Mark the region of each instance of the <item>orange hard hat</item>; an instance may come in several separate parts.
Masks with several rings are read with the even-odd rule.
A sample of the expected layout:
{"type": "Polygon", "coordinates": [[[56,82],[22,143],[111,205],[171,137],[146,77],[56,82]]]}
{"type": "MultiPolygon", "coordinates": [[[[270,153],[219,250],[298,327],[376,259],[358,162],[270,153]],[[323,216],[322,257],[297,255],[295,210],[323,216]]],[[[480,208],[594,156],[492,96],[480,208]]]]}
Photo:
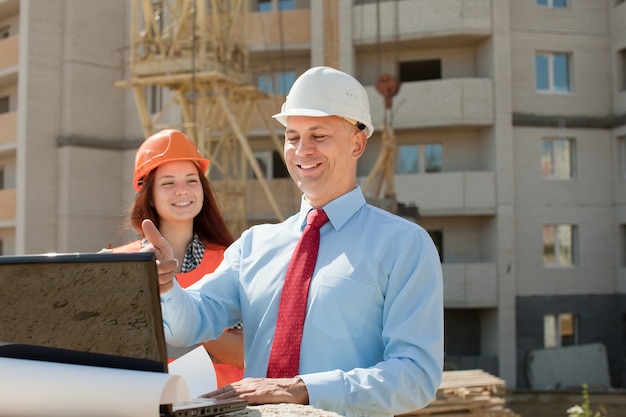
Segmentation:
{"type": "Polygon", "coordinates": [[[205,175],[211,162],[207,159],[203,158],[192,141],[183,132],[173,129],[166,129],[156,133],[149,137],[142,143],[137,151],[135,158],[135,168],[133,181],[133,185],[136,191],[140,190],[143,182],[143,178],[154,169],[168,162],[188,160],[194,161],[205,175]]]}

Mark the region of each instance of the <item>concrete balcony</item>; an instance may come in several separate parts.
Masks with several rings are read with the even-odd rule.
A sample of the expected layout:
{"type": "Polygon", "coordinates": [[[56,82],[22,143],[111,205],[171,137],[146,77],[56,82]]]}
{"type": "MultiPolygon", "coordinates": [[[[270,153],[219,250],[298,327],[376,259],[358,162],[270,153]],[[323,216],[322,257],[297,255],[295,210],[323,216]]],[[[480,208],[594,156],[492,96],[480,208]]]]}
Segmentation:
{"type": "Polygon", "coordinates": [[[17,136],[17,111],[12,111],[14,112],[0,113],[0,153],[7,150],[14,150],[16,146],[17,136]]]}
{"type": "Polygon", "coordinates": [[[497,271],[495,263],[444,263],[442,264],[444,287],[444,306],[447,308],[490,308],[497,307],[497,271]]]}
{"type": "MultiPolygon", "coordinates": [[[[467,78],[445,79],[428,81],[403,83],[397,95],[393,98],[394,112],[393,124],[396,129],[408,128],[455,127],[472,127],[493,125],[494,118],[493,84],[491,79],[467,78]]],[[[366,87],[370,102],[373,121],[383,121],[384,101],[373,85],[366,87]]]]}
{"type": "Polygon", "coordinates": [[[0,71],[6,68],[13,67],[17,66],[19,62],[19,35],[16,35],[0,40],[0,71]]]}
{"type": "Polygon", "coordinates": [[[309,9],[299,9],[295,10],[287,10],[280,12],[252,12],[248,14],[247,43],[250,53],[261,52],[266,53],[272,51],[276,52],[276,57],[280,57],[280,53],[293,53],[293,51],[303,51],[308,55],[310,50],[311,36],[311,18],[309,9]]]}
{"type": "Polygon", "coordinates": [[[379,42],[391,42],[395,40],[421,47],[460,47],[474,45],[492,35],[491,17],[492,19],[491,0],[409,0],[400,2],[374,2],[354,7],[353,16],[353,41],[357,47],[371,45],[379,42]],[[390,18],[380,20],[378,29],[377,21],[378,7],[382,16],[389,16],[390,18]],[[397,11],[397,24],[395,16],[397,11]]]}
{"type": "Polygon", "coordinates": [[[0,222],[14,221],[16,216],[16,189],[0,189],[0,222]]]}
{"type": "MultiPolygon", "coordinates": [[[[420,216],[452,216],[475,215],[496,215],[495,192],[495,175],[491,172],[450,172],[413,175],[395,176],[396,193],[398,201],[405,203],[415,203],[419,209],[420,216]]],[[[290,178],[280,178],[267,181],[270,190],[283,215],[287,216],[298,210],[302,193],[290,178]]],[[[277,219],[263,189],[257,180],[248,180],[246,186],[246,210],[249,221],[277,219]]],[[[358,178],[361,185],[365,182],[365,178],[358,178]]]]}
{"type": "MultiPolygon", "coordinates": [[[[261,221],[275,221],[277,217],[273,210],[263,189],[258,180],[248,180],[246,186],[246,216],[248,220],[252,222],[261,221]]],[[[285,218],[298,211],[300,207],[302,192],[298,189],[291,177],[268,180],[267,182],[272,195],[285,218]]]]}
{"type": "Polygon", "coordinates": [[[448,172],[408,175],[395,175],[395,189],[398,201],[406,204],[413,203],[418,207],[420,216],[496,215],[496,202],[495,173],[489,172],[461,171],[463,172],[448,172]]]}
{"type": "MultiPolygon", "coordinates": [[[[491,79],[464,78],[462,79],[448,79],[418,82],[410,82],[402,84],[398,93],[394,98],[394,129],[418,128],[449,127],[478,127],[494,125],[493,83],[491,79]]],[[[258,103],[260,111],[252,116],[250,120],[250,132],[265,131],[265,122],[279,111],[286,96],[271,96],[266,99],[260,99],[258,103]]],[[[384,101],[374,86],[366,86],[371,108],[372,120],[376,123],[383,120],[384,101]]],[[[271,121],[271,126],[276,126],[280,131],[280,127],[275,121],[271,121]]]]}
{"type": "Polygon", "coordinates": [[[18,54],[19,48],[19,36],[16,35],[0,40],[0,87],[15,84],[17,83],[18,66],[19,62],[18,54]]]}

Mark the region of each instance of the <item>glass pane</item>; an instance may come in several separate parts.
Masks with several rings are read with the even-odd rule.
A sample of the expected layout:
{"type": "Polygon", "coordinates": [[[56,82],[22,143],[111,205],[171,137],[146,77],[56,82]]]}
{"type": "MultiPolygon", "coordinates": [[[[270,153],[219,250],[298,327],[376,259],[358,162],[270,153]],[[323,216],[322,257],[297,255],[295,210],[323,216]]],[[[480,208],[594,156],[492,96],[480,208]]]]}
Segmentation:
{"type": "Polygon", "coordinates": [[[295,81],[295,72],[286,72],[278,74],[279,88],[277,94],[287,95],[295,81]]]}
{"type": "Polygon", "coordinates": [[[548,0],[537,0],[537,5],[542,6],[547,6],[548,4],[548,0]]]}
{"type": "Polygon", "coordinates": [[[543,255],[544,265],[555,265],[555,230],[554,226],[543,226],[543,255]]]}
{"type": "Polygon", "coordinates": [[[570,313],[565,314],[559,314],[559,326],[560,330],[561,346],[565,346],[574,345],[576,341],[576,334],[575,336],[576,327],[575,316],[570,313]]]}
{"type": "Polygon", "coordinates": [[[552,140],[544,140],[542,143],[541,161],[541,165],[542,175],[545,177],[552,177],[553,173],[552,152],[553,144],[552,140]]]}
{"type": "Polygon", "coordinates": [[[546,55],[542,55],[538,54],[536,57],[536,66],[535,70],[536,74],[536,89],[546,91],[544,90],[549,90],[548,64],[548,58],[546,55]]]}
{"type": "Polygon", "coordinates": [[[554,315],[545,315],[544,318],[544,348],[550,348],[557,347],[556,336],[556,319],[554,315]]]}
{"type": "Polygon", "coordinates": [[[258,0],[258,11],[264,12],[273,10],[272,9],[272,7],[271,0],[258,0]]]}
{"type": "Polygon", "coordinates": [[[557,235],[558,257],[558,265],[573,265],[573,249],[572,226],[570,225],[559,225],[557,228],[557,235]]]}
{"type": "Polygon", "coordinates": [[[554,86],[555,91],[564,92],[570,91],[569,70],[568,60],[568,56],[564,54],[556,54],[553,56],[554,86]]]}
{"type": "Polygon", "coordinates": [[[266,75],[259,75],[257,81],[257,85],[258,89],[268,94],[274,94],[273,77],[266,75]]]}
{"type": "Polygon", "coordinates": [[[558,8],[563,8],[567,7],[567,0],[552,0],[553,2],[553,7],[558,8]]]}
{"type": "Polygon", "coordinates": [[[572,173],[571,166],[571,159],[570,140],[566,139],[563,139],[554,141],[554,169],[553,176],[560,178],[570,178],[572,173]]]}
{"type": "Polygon", "coordinates": [[[433,145],[425,145],[424,154],[425,152],[425,172],[442,172],[442,146],[438,144],[433,145]]]}
{"type": "Polygon", "coordinates": [[[413,174],[418,173],[418,167],[419,149],[417,145],[410,145],[406,146],[399,146],[396,161],[396,174],[413,174]]]}
{"type": "Polygon", "coordinates": [[[280,0],[279,3],[279,10],[294,10],[295,8],[295,1],[293,0],[280,0]]]}

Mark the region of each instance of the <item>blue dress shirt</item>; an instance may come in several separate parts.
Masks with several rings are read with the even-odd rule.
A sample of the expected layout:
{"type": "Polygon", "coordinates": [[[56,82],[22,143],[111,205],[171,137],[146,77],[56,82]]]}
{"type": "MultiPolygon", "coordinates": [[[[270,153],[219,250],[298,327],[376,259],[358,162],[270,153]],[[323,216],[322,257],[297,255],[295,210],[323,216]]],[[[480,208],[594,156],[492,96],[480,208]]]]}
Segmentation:
{"type": "MultiPolygon", "coordinates": [[[[332,201],[323,207],[331,220],[321,228],[321,243],[309,294],[306,319],[303,331],[299,377],[306,383],[310,405],[351,416],[378,415],[391,416],[423,408],[434,396],[441,380],[443,363],[443,283],[439,256],[431,238],[424,229],[412,222],[366,203],[359,186],[350,192],[332,201]]],[[[246,377],[265,377],[276,321],[282,285],[288,264],[305,224],[307,212],[312,208],[303,198],[300,212],[281,223],[253,226],[227,249],[224,260],[214,273],[208,275],[186,291],[176,284],[173,289],[161,296],[164,325],[167,341],[175,345],[190,345],[218,337],[223,330],[243,321],[244,326],[246,377]]]]}

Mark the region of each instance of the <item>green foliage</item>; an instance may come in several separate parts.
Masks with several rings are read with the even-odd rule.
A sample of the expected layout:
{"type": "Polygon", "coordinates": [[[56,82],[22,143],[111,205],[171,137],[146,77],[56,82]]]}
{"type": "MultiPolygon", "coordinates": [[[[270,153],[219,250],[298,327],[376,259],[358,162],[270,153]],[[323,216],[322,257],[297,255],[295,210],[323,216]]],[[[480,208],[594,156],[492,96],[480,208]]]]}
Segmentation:
{"type": "Polygon", "coordinates": [[[606,409],[601,405],[597,411],[592,409],[589,397],[587,384],[582,384],[582,402],[580,405],[576,405],[568,409],[567,412],[569,417],[607,417],[606,409]]]}

